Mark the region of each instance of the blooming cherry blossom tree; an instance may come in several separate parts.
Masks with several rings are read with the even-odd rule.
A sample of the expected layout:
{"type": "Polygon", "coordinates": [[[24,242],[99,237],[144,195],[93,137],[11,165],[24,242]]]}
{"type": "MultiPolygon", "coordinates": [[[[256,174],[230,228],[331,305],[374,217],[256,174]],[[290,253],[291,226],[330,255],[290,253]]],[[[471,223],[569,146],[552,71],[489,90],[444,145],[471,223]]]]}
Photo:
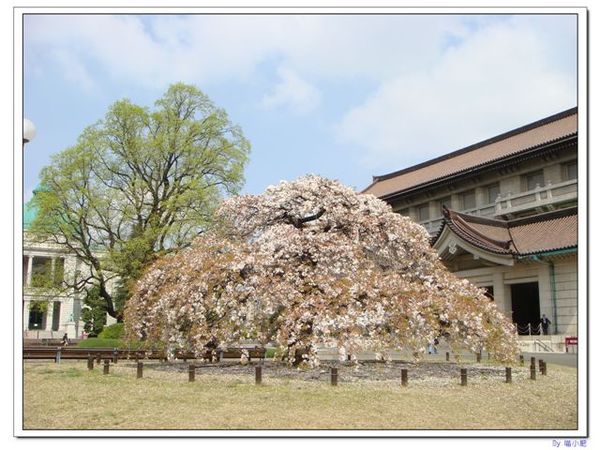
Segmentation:
{"type": "Polygon", "coordinates": [[[390,349],[410,349],[417,355],[424,354],[428,343],[443,335],[453,347],[466,347],[472,351],[488,350],[497,360],[511,362],[517,353],[517,343],[513,326],[480,289],[448,272],[431,246],[426,230],[409,219],[393,212],[390,206],[371,195],[359,194],[335,181],[309,175],[292,182],[282,182],[258,196],[246,195],[227,200],[218,211],[219,229],[198,237],[190,248],[156,262],[139,281],[126,310],[126,326],[131,337],[142,338],[152,344],[163,343],[171,354],[179,348],[200,353],[209,344],[233,345],[241,340],[250,338],[263,344],[276,342],[289,362],[296,361],[300,353],[310,364],[318,364],[317,347],[322,346],[338,348],[340,360],[361,350],[374,351],[386,358],[390,349]]]}

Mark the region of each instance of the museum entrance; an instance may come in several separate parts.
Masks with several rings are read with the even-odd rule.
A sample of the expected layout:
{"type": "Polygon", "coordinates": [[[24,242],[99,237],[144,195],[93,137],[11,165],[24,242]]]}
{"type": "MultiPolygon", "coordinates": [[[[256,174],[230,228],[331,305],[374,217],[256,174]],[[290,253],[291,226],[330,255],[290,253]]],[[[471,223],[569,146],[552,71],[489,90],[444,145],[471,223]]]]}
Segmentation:
{"type": "Polygon", "coordinates": [[[518,335],[540,334],[540,315],[539,292],[539,287],[537,282],[512,284],[511,289],[512,313],[512,322],[517,325],[518,335]]]}

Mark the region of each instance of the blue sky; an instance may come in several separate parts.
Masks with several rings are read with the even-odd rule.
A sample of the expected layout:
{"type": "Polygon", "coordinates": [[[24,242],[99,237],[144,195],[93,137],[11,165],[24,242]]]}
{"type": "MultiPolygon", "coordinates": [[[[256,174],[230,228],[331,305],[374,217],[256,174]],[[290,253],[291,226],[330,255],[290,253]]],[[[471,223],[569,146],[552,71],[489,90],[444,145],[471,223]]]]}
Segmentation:
{"type": "Polygon", "coordinates": [[[24,200],[29,200],[41,168],[49,163],[51,155],[73,144],[84,127],[102,118],[109,105],[123,97],[149,107],[174,81],[195,84],[229,113],[231,120],[241,126],[252,145],[244,192],[256,194],[284,179],[293,179],[310,172],[337,179],[359,190],[371,183],[371,176],[398,170],[528,123],[576,105],[576,16],[561,15],[478,16],[442,15],[414,16],[402,15],[295,15],[283,16],[237,15],[143,15],[28,15],[24,23],[24,114],[37,125],[37,137],[27,145],[24,157],[24,200]]]}

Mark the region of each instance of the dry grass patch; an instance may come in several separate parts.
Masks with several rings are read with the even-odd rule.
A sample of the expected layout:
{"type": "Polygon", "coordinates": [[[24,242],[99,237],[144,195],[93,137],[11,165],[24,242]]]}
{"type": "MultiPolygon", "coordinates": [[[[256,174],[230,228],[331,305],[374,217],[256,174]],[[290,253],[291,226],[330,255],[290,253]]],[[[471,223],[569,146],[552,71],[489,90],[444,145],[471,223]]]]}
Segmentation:
{"type": "Polygon", "coordinates": [[[469,378],[469,386],[461,387],[458,380],[431,378],[411,380],[408,387],[401,387],[399,381],[368,381],[344,382],[344,371],[340,370],[340,386],[332,387],[323,382],[273,378],[265,371],[262,386],[254,386],[253,370],[249,367],[246,374],[218,375],[197,373],[195,383],[189,383],[185,372],[165,370],[158,364],[145,364],[144,379],[135,379],[135,365],[123,362],[111,367],[111,375],[103,376],[101,367],[89,372],[83,362],[64,362],[59,365],[51,363],[26,363],[24,375],[24,428],[29,429],[577,429],[576,369],[549,364],[548,375],[535,381],[527,380],[524,369],[515,371],[513,385],[495,377],[469,378]]]}

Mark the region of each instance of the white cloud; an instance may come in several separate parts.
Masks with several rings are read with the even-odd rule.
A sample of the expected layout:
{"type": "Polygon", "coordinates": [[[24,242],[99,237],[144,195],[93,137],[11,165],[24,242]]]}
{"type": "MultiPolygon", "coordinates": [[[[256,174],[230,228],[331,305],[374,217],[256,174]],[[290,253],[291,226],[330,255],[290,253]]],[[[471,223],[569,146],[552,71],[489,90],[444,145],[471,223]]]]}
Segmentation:
{"type": "Polygon", "coordinates": [[[85,15],[81,16],[40,15],[27,17],[25,24],[26,47],[34,54],[44,57],[47,68],[54,64],[52,56],[57,49],[68,49],[82,64],[98,66],[97,77],[107,77],[121,83],[132,83],[147,87],[157,87],[178,80],[194,80],[199,83],[247,77],[274,47],[268,40],[268,29],[256,23],[258,33],[239,17],[159,16],[145,20],[138,16],[85,15]]]}
{"type": "Polygon", "coordinates": [[[466,32],[459,16],[230,16],[151,16],[143,19],[139,16],[81,15],[36,15],[27,17],[25,23],[25,41],[30,52],[46,56],[48,64],[52,64],[51,51],[68,49],[73,58],[77,56],[82,64],[94,64],[103,70],[97,73],[98,77],[109,76],[116,80],[154,87],[174,80],[191,79],[204,83],[250,78],[262,63],[279,58],[282,65],[304,77],[353,78],[359,76],[376,81],[428,65],[439,56],[439,41],[447,36],[460,36],[466,32]]]}
{"type": "Polygon", "coordinates": [[[575,104],[575,17],[565,21],[565,16],[461,16],[453,15],[401,16],[386,15],[260,16],[256,15],[180,16],[87,15],[83,16],[36,15],[25,17],[26,60],[33,70],[42,72],[59,64],[64,76],[87,89],[95,85],[102,87],[106,77],[120,84],[156,88],[181,80],[201,85],[245,81],[252,85],[254,76],[273,67],[280,67],[280,82],[264,95],[262,106],[274,108],[288,108],[297,113],[305,113],[317,107],[328,92],[319,86],[340,81],[366,83],[376,86],[369,97],[348,112],[337,125],[336,134],[340,141],[363,147],[365,164],[387,170],[394,164],[416,162],[474,142],[575,104]]]}
{"type": "Polygon", "coordinates": [[[429,69],[396,77],[381,84],[377,91],[361,105],[350,110],[336,127],[338,138],[343,142],[355,144],[364,148],[363,162],[372,169],[388,172],[468,145],[575,105],[576,101],[574,60],[575,48],[568,49],[574,57],[571,64],[557,65],[554,58],[565,56],[552,51],[555,41],[566,36],[562,33],[550,34],[538,28],[539,23],[534,20],[518,18],[474,30],[457,45],[448,48],[438,62],[429,69]]]}
{"type": "Polygon", "coordinates": [[[274,88],[272,92],[263,97],[262,106],[270,109],[274,108],[287,107],[296,114],[305,114],[315,109],[318,105],[320,101],[320,92],[312,85],[298,76],[297,74],[290,70],[285,68],[279,68],[278,73],[281,80],[274,88]]]}

